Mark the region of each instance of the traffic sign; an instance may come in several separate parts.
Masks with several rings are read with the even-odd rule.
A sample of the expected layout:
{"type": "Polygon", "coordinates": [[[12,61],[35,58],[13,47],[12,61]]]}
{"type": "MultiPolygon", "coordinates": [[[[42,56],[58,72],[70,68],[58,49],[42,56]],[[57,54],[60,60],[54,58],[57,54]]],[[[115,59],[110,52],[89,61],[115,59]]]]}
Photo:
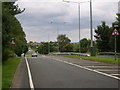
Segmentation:
{"type": "Polygon", "coordinates": [[[15,41],[13,39],[11,43],[12,45],[16,45],[15,41]]]}
{"type": "Polygon", "coordinates": [[[114,28],[113,33],[112,31],[112,36],[120,36],[119,32],[118,32],[117,28],[114,28]]]}

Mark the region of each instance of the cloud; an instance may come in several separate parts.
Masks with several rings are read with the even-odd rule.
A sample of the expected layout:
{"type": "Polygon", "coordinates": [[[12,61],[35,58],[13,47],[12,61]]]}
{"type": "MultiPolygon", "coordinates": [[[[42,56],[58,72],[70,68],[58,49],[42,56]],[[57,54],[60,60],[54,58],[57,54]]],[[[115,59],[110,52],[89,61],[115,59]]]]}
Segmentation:
{"type": "MultiPolygon", "coordinates": [[[[50,40],[51,40],[55,41],[58,34],[57,33],[58,28],[61,34],[64,33],[68,35],[71,39],[73,41],[78,41],[78,4],[68,3],[62,2],[62,0],[31,0],[27,1],[29,0],[22,1],[24,0],[20,0],[15,3],[19,5],[21,9],[25,8],[27,10],[21,14],[16,16],[19,20],[20,21],[25,32],[27,36],[27,40],[29,41],[31,40],[40,42],[41,41],[48,41],[48,34],[50,34],[50,40]],[[49,22],[53,21],[53,23],[52,24],[49,22]],[[68,22],[66,23],[63,22],[68,22]]],[[[101,21],[106,21],[108,25],[112,25],[110,24],[115,21],[117,10],[117,0],[107,2],[107,0],[104,0],[104,2],[99,0],[93,0],[92,4],[93,10],[93,28],[96,28],[97,25],[101,24],[101,21]]],[[[81,3],[80,6],[81,10],[80,8],[81,34],[81,38],[90,38],[90,15],[89,6],[89,2],[85,2],[87,3],[81,3]]],[[[86,1],[84,0],[83,0],[81,1],[86,1]]],[[[74,0],[70,0],[72,1],[74,0]]]]}

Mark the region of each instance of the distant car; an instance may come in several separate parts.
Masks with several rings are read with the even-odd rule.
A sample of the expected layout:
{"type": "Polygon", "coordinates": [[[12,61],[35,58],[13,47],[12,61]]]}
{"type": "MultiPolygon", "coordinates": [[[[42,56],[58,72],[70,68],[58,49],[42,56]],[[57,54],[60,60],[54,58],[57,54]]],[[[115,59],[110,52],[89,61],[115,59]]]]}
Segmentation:
{"type": "Polygon", "coordinates": [[[30,56],[34,57],[37,57],[37,53],[34,53],[30,56]]]}

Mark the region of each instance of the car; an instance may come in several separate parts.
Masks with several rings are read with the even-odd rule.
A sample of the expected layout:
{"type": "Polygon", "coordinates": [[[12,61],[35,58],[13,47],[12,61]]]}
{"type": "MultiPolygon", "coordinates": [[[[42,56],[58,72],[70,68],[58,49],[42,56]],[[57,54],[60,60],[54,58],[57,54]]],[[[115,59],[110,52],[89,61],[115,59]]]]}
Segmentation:
{"type": "Polygon", "coordinates": [[[30,56],[34,57],[37,57],[37,53],[34,53],[30,56]]]}

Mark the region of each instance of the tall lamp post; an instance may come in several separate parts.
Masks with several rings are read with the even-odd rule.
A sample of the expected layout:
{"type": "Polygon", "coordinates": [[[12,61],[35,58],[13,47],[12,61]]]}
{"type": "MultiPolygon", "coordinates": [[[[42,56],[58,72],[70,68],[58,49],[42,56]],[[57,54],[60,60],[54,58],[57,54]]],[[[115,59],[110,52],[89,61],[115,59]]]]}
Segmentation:
{"type": "MultiPolygon", "coordinates": [[[[50,22],[51,24],[56,23],[57,25],[57,34],[59,37],[59,24],[55,22],[52,21],[50,22]]],[[[60,52],[59,41],[57,41],[58,43],[58,52],[60,52]]]]}
{"type": "MultiPolygon", "coordinates": [[[[86,3],[84,2],[79,2],[67,1],[63,0],[63,2],[71,3],[75,3],[78,4],[78,16],[79,20],[78,18],[79,26],[79,53],[81,53],[81,50],[80,39],[81,34],[80,36],[80,30],[81,26],[80,28],[81,23],[80,20],[80,8],[81,10],[80,5],[82,3],[86,3]]],[[[88,1],[87,0],[87,2],[88,2],[88,1]]]]}
{"type": "MultiPolygon", "coordinates": [[[[53,24],[51,23],[56,23],[57,25],[57,34],[59,37],[59,24],[56,22],[51,21],[50,23],[53,24]]],[[[60,42],[58,41],[57,40],[58,44],[58,52],[60,52],[60,42]]],[[[65,24],[68,22],[63,22],[65,24]]]]}
{"type": "Polygon", "coordinates": [[[93,29],[92,16],[92,0],[90,0],[90,30],[91,42],[91,51],[90,52],[91,56],[95,56],[95,51],[92,49],[94,49],[93,46],[93,29]]]}

